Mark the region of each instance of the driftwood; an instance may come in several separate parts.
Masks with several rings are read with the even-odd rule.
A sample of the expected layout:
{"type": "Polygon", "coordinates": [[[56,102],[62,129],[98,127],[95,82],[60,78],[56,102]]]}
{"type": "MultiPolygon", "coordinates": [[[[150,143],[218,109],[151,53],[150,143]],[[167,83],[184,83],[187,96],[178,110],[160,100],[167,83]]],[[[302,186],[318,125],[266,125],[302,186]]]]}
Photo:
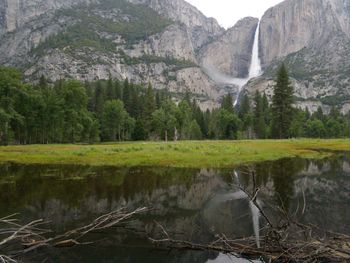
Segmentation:
{"type": "MultiPolygon", "coordinates": [[[[253,170],[248,171],[253,178],[253,188],[252,193],[248,191],[238,183],[233,186],[244,192],[249,200],[255,205],[266,222],[266,224],[263,230],[264,235],[260,237],[261,247],[257,246],[255,237],[250,237],[235,239],[231,239],[223,234],[217,236],[217,240],[208,244],[200,244],[188,241],[173,239],[168,233],[164,227],[157,223],[163,234],[164,238],[160,239],[149,238],[155,245],[169,249],[211,251],[219,252],[232,255],[240,258],[259,259],[265,262],[350,262],[350,236],[338,233],[328,232],[322,237],[316,233],[325,232],[315,226],[302,224],[292,219],[293,217],[280,208],[277,208],[282,215],[282,219],[278,224],[273,222],[264,211],[256,200],[260,189],[255,186],[255,175],[253,170]]],[[[300,210],[304,214],[306,205],[305,195],[303,193],[304,199],[304,203],[300,210]]]]}
{"type": "Polygon", "coordinates": [[[335,235],[327,240],[323,240],[315,238],[302,241],[285,240],[284,242],[279,242],[278,246],[274,243],[270,242],[266,243],[262,248],[257,248],[255,242],[255,238],[236,239],[234,240],[227,238],[224,234],[215,241],[209,244],[199,244],[188,241],[176,240],[169,237],[162,239],[150,239],[154,244],[172,249],[187,250],[214,251],[232,255],[236,257],[259,258],[267,262],[346,262],[350,262],[350,236],[335,235]]]}
{"type": "MultiPolygon", "coordinates": [[[[218,235],[216,240],[208,244],[200,244],[189,241],[173,239],[162,225],[156,222],[164,237],[160,239],[149,238],[156,246],[170,249],[212,251],[224,253],[239,257],[244,257],[254,259],[260,259],[267,262],[350,262],[350,236],[338,233],[326,232],[322,237],[317,234],[323,232],[315,226],[302,224],[293,219],[293,214],[289,215],[284,209],[277,208],[282,215],[280,222],[273,221],[258,203],[257,199],[260,190],[256,185],[255,174],[251,169],[249,173],[253,178],[253,187],[250,192],[237,181],[233,186],[237,189],[243,191],[251,203],[255,205],[266,224],[263,229],[263,234],[260,238],[260,246],[257,245],[255,237],[249,237],[234,239],[228,237],[224,234],[218,235]]],[[[116,226],[141,213],[150,211],[146,208],[140,208],[131,212],[121,209],[99,217],[89,224],[54,236],[50,230],[43,227],[48,224],[42,220],[35,220],[23,226],[15,219],[16,215],[0,218],[0,263],[16,263],[17,257],[43,247],[55,247],[60,248],[88,244],[81,239],[88,234],[116,226]]],[[[299,208],[302,214],[306,211],[306,204],[305,195],[303,194],[303,205],[299,208]]]]}
{"type": "Polygon", "coordinates": [[[129,213],[125,208],[100,216],[89,224],[66,232],[62,234],[49,237],[49,233],[53,233],[48,229],[41,228],[48,223],[41,219],[33,221],[25,225],[21,225],[16,218],[16,214],[5,217],[0,219],[0,263],[15,263],[18,256],[28,253],[42,247],[57,247],[57,248],[88,244],[80,241],[87,234],[113,227],[125,222],[129,219],[138,214],[148,211],[148,209],[144,207],[145,208],[139,208],[129,213]]]}

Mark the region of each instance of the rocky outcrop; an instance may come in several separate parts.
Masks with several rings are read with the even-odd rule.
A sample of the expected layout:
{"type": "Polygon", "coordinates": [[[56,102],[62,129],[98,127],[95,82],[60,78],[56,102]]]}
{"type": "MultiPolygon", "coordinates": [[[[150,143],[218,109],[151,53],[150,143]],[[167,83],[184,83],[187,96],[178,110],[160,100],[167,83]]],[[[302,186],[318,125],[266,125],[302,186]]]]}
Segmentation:
{"type": "Polygon", "coordinates": [[[92,50],[84,52],[78,52],[73,56],[57,49],[50,52],[38,60],[35,64],[25,71],[25,75],[37,78],[42,74],[53,80],[57,80],[61,78],[72,78],[85,81],[86,80],[92,81],[98,79],[107,79],[111,76],[118,79],[123,79],[127,78],[133,82],[146,84],[150,82],[155,89],[167,89],[172,92],[177,93],[184,93],[188,90],[204,100],[215,101],[222,95],[213,82],[203,72],[199,67],[191,67],[179,69],[174,65],[168,65],[163,62],[151,63],[140,63],[133,65],[128,65],[124,63],[118,55],[106,54],[92,50]],[[89,61],[96,61],[95,65],[91,65],[89,61]],[[89,56],[89,60],[86,60],[87,56],[89,56]]]}
{"type": "Polygon", "coordinates": [[[144,55],[153,55],[161,57],[169,57],[182,60],[187,60],[192,62],[197,63],[196,55],[189,35],[185,26],[177,24],[175,24],[166,28],[164,32],[150,37],[146,40],[134,45],[132,49],[127,51],[131,57],[140,57],[144,55]]]}
{"type": "Polygon", "coordinates": [[[183,0],[127,0],[130,2],[136,4],[140,4],[147,5],[161,14],[166,16],[175,21],[182,23],[187,26],[191,35],[191,39],[193,43],[194,48],[196,49],[202,46],[213,38],[223,33],[224,29],[220,27],[220,26],[214,18],[208,18],[202,14],[199,10],[183,0]]]}
{"type": "Polygon", "coordinates": [[[124,38],[118,31],[110,32],[102,27],[97,28],[93,25],[89,28],[104,41],[109,41],[111,47],[116,46],[104,51],[95,46],[79,46],[72,48],[69,42],[64,46],[56,47],[46,43],[50,37],[56,36],[60,39],[64,38],[61,32],[70,32],[71,28],[82,21],[82,17],[88,13],[107,25],[116,21],[131,22],[138,13],[122,7],[126,4],[121,4],[122,9],[114,8],[105,9],[108,5],[100,4],[105,0],[81,0],[77,1],[65,0],[57,0],[43,1],[39,0],[23,1],[0,0],[0,34],[4,34],[0,39],[0,64],[15,66],[23,69],[25,77],[32,80],[38,79],[43,74],[53,81],[62,78],[72,78],[84,80],[106,79],[110,76],[121,79],[127,78],[136,83],[151,83],[156,89],[167,89],[172,92],[179,93],[189,90],[194,93],[204,109],[216,107],[218,98],[223,94],[216,85],[199,67],[196,52],[197,48],[223,32],[222,28],[212,19],[208,19],[195,8],[183,1],[170,1],[172,5],[166,5],[165,1],[129,1],[138,4],[143,4],[149,19],[152,13],[146,10],[150,7],[164,16],[174,20],[158,32],[133,41],[124,38]],[[73,5],[85,4],[98,3],[84,8],[70,9],[73,5]]]}
{"type": "Polygon", "coordinates": [[[69,9],[76,5],[82,4],[89,6],[88,11],[99,19],[128,23],[133,16],[118,9],[103,9],[103,0],[81,0],[77,1],[65,0],[51,0],[47,1],[37,0],[26,1],[22,0],[15,1],[5,0],[0,0],[0,64],[14,66],[22,68],[27,79],[35,80],[42,74],[53,80],[61,78],[74,78],[82,80],[106,79],[110,76],[118,78],[128,78],[137,83],[151,83],[156,89],[167,89],[175,93],[180,93],[189,90],[195,94],[204,108],[212,108],[217,106],[217,100],[223,94],[213,81],[202,71],[198,65],[196,49],[224,32],[214,19],[207,18],[195,8],[184,1],[143,1],[129,0],[134,4],[142,4],[153,9],[165,17],[175,21],[160,32],[131,43],[120,35],[93,29],[101,38],[114,42],[117,47],[115,50],[102,51],[95,47],[83,46],[72,49],[69,43],[59,48],[44,44],[52,36],[59,35],[81,21],[81,14],[73,16],[69,9]],[[44,43],[43,47],[37,50],[38,46],[44,43]],[[62,8],[69,11],[61,12],[62,8]],[[94,2],[98,5],[89,5],[94,2]]]}
{"type": "MultiPolygon", "coordinates": [[[[120,0],[115,2],[106,0],[0,0],[0,64],[18,67],[23,70],[27,79],[36,80],[42,73],[53,80],[65,77],[90,80],[112,77],[121,78],[128,78],[138,83],[151,83],[157,88],[179,93],[189,90],[196,95],[203,108],[211,108],[216,107],[221,96],[229,92],[234,95],[237,89],[237,80],[246,80],[251,59],[251,51],[258,20],[253,18],[245,18],[226,31],[220,27],[216,20],[206,17],[194,7],[183,0],[120,0]],[[79,45],[75,43],[80,31],[73,27],[90,17],[89,26],[85,27],[79,45]],[[146,29],[134,22],[138,20],[153,24],[146,29]],[[58,40],[67,39],[67,31],[69,42],[56,46],[58,40]],[[130,23],[130,28],[121,26],[118,22],[125,24],[130,23]],[[59,38],[49,42],[54,35],[59,38]],[[149,28],[153,30],[144,34],[149,28]],[[72,8],[78,4],[80,8],[72,8]],[[130,32],[136,34],[130,37],[130,32]]],[[[349,73],[350,63],[350,2],[345,0],[287,0],[267,10],[260,23],[260,56],[265,74],[257,79],[250,81],[246,87],[246,92],[253,94],[257,89],[271,96],[273,79],[278,65],[282,60],[286,63],[293,81],[298,107],[308,107],[311,111],[321,105],[327,112],[333,105],[341,105],[343,113],[350,109],[350,77],[349,73]]]]}
{"type": "Polygon", "coordinates": [[[98,1],[96,0],[29,0],[0,0],[0,35],[8,32],[12,32],[24,25],[28,22],[36,18],[49,12],[57,10],[61,8],[68,8],[80,4],[88,4],[93,3],[98,1]]]}
{"type": "Polygon", "coordinates": [[[303,48],[312,46],[319,48],[329,41],[333,36],[341,34],[349,35],[349,17],[349,5],[348,1],[338,0],[287,0],[267,10],[262,18],[260,31],[261,41],[261,57],[264,67],[267,67],[273,60],[301,50],[303,48]]]}
{"type": "Polygon", "coordinates": [[[30,55],[31,50],[43,42],[50,36],[57,34],[63,30],[69,25],[73,23],[72,19],[62,18],[55,20],[53,14],[48,14],[40,18],[29,22],[24,26],[20,27],[13,33],[9,33],[1,36],[0,41],[0,64],[15,66],[21,68],[26,67],[26,65],[34,63],[30,55]]]}
{"type": "MultiPolygon", "coordinates": [[[[318,96],[317,89],[307,86],[301,82],[291,77],[291,84],[294,89],[294,95],[296,98],[294,106],[301,109],[307,109],[311,112],[316,112],[319,107],[323,108],[324,113],[330,113],[331,106],[323,104],[320,100],[314,99],[318,96]]],[[[268,98],[271,102],[273,94],[273,90],[275,83],[274,79],[268,78],[263,76],[252,80],[245,86],[245,92],[249,94],[252,100],[254,95],[257,91],[262,94],[266,94],[268,98]]]]}
{"type": "Polygon", "coordinates": [[[333,106],[339,106],[343,112],[347,114],[350,97],[350,77],[347,72],[350,65],[349,59],[350,7],[349,1],[337,0],[287,0],[267,10],[261,21],[260,30],[260,56],[265,72],[262,77],[249,83],[246,87],[246,92],[253,95],[256,90],[264,92],[271,97],[273,81],[278,67],[281,62],[285,63],[289,71],[295,91],[296,105],[302,108],[307,108],[312,112],[321,106],[326,113],[333,106]]]}
{"type": "Polygon", "coordinates": [[[229,29],[220,37],[207,45],[201,50],[199,55],[200,63],[203,67],[209,71],[215,70],[232,77],[245,78],[248,74],[252,53],[252,47],[253,45],[255,32],[258,24],[258,19],[249,17],[247,17],[237,22],[235,26],[229,29]]]}

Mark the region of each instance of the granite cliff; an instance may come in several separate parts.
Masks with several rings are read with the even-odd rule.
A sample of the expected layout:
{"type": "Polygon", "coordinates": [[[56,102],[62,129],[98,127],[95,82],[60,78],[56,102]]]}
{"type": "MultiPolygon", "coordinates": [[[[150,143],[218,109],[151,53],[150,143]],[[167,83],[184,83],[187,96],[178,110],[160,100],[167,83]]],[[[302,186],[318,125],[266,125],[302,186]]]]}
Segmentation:
{"type": "Polygon", "coordinates": [[[35,80],[44,75],[53,81],[62,78],[74,78],[84,80],[105,79],[111,76],[117,78],[128,78],[132,81],[139,83],[152,83],[156,89],[167,89],[175,94],[182,93],[190,89],[205,108],[215,107],[219,98],[223,94],[213,81],[203,72],[198,63],[197,51],[202,47],[225,32],[214,19],[207,18],[195,8],[183,0],[165,1],[83,0],[78,1],[62,0],[53,0],[49,1],[37,0],[24,1],[0,0],[0,64],[19,67],[27,79],[35,80]]]}
{"type": "MultiPolygon", "coordinates": [[[[215,73],[232,78],[246,78],[249,70],[254,35],[258,22],[257,18],[243,18],[234,27],[224,30],[215,19],[205,17],[201,12],[183,0],[25,0],[0,0],[0,64],[19,67],[24,73],[26,80],[37,80],[42,74],[53,80],[64,77],[88,80],[110,78],[127,78],[138,83],[152,83],[156,89],[168,89],[176,96],[187,90],[192,92],[204,108],[214,108],[226,92],[237,94],[237,86],[218,82],[211,73],[215,73]]],[[[278,66],[282,61],[287,64],[295,89],[296,105],[314,110],[321,106],[326,110],[335,105],[340,105],[344,113],[350,109],[350,63],[348,58],[350,53],[350,2],[346,0],[287,0],[267,10],[261,20],[259,36],[259,51],[264,73],[261,77],[252,80],[245,86],[245,92],[252,94],[257,90],[272,94],[273,79],[278,66]]]]}
{"type": "Polygon", "coordinates": [[[307,107],[314,112],[320,105],[326,112],[333,106],[341,106],[343,112],[347,113],[350,108],[350,77],[349,72],[350,64],[349,60],[350,28],[350,2],[345,0],[286,0],[280,4],[267,10],[261,20],[260,37],[260,56],[265,73],[262,77],[250,82],[245,90],[252,95],[257,89],[270,95],[272,94],[273,80],[277,66],[284,61],[290,72],[295,89],[296,104],[303,108],[307,107]]]}

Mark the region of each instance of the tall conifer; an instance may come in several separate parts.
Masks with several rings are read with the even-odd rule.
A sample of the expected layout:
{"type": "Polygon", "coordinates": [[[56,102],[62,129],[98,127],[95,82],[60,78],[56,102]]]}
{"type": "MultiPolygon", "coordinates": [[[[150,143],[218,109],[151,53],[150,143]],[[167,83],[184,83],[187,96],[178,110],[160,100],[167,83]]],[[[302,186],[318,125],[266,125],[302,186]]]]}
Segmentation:
{"type": "Polygon", "coordinates": [[[293,88],[290,83],[288,73],[286,68],[284,64],[282,64],[278,71],[276,83],[274,87],[274,92],[272,100],[272,132],[274,138],[284,139],[289,137],[289,131],[293,116],[293,110],[292,106],[293,102],[293,88]]]}

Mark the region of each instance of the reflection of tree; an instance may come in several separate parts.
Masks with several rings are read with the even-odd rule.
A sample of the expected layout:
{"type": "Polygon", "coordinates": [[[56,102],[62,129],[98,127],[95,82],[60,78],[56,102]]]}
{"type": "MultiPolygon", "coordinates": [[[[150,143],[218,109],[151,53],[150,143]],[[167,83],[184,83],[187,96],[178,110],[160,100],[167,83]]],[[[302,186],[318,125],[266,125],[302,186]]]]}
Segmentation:
{"type": "Polygon", "coordinates": [[[167,188],[173,185],[185,185],[192,181],[193,176],[197,174],[198,170],[185,169],[155,168],[130,168],[100,167],[79,166],[65,165],[25,165],[5,164],[0,166],[0,215],[5,215],[20,211],[24,207],[31,206],[34,204],[40,205],[40,209],[44,209],[48,201],[53,200],[58,200],[69,207],[80,207],[82,201],[86,200],[90,197],[94,197],[98,200],[106,199],[109,203],[114,200],[118,200],[122,197],[127,200],[132,198],[137,194],[149,194],[158,188],[167,188]]]}
{"type": "MultiPolygon", "coordinates": [[[[43,207],[48,199],[58,199],[71,206],[75,206],[79,205],[79,201],[85,197],[88,190],[88,185],[78,178],[84,173],[88,173],[87,168],[81,167],[70,167],[63,166],[61,170],[51,166],[22,166],[12,165],[6,167],[6,172],[2,174],[2,178],[7,178],[7,182],[0,184],[0,201],[1,215],[10,212],[17,212],[20,207],[31,205],[35,202],[39,203],[43,207]],[[66,180],[68,176],[70,176],[70,180],[66,180]]],[[[3,165],[0,169],[3,173],[3,165]]]]}
{"type": "Polygon", "coordinates": [[[256,177],[256,186],[259,187],[266,186],[269,180],[269,172],[270,163],[272,162],[262,162],[264,163],[257,164],[255,165],[256,177]]]}
{"type": "Polygon", "coordinates": [[[302,171],[305,167],[307,161],[300,159],[282,159],[282,160],[271,163],[271,176],[274,183],[275,196],[279,206],[287,211],[289,210],[290,204],[291,199],[294,193],[294,184],[295,178],[298,172],[302,171]]]}
{"type": "Polygon", "coordinates": [[[318,170],[321,171],[323,170],[324,166],[324,160],[314,160],[309,162],[312,163],[316,164],[318,170]]]}
{"type": "MultiPolygon", "coordinates": [[[[253,179],[253,172],[255,175],[255,186],[260,188],[264,186],[266,186],[269,181],[269,172],[271,164],[271,162],[261,162],[263,163],[258,163],[253,165],[247,166],[242,167],[239,172],[240,179],[240,183],[247,188],[248,188],[254,184],[253,179]]],[[[230,180],[232,180],[232,171],[231,173],[230,180]]]]}
{"type": "Polygon", "coordinates": [[[329,162],[330,166],[330,172],[335,175],[343,171],[344,158],[339,158],[339,156],[336,157],[338,158],[334,157],[330,158],[329,162]]]}

